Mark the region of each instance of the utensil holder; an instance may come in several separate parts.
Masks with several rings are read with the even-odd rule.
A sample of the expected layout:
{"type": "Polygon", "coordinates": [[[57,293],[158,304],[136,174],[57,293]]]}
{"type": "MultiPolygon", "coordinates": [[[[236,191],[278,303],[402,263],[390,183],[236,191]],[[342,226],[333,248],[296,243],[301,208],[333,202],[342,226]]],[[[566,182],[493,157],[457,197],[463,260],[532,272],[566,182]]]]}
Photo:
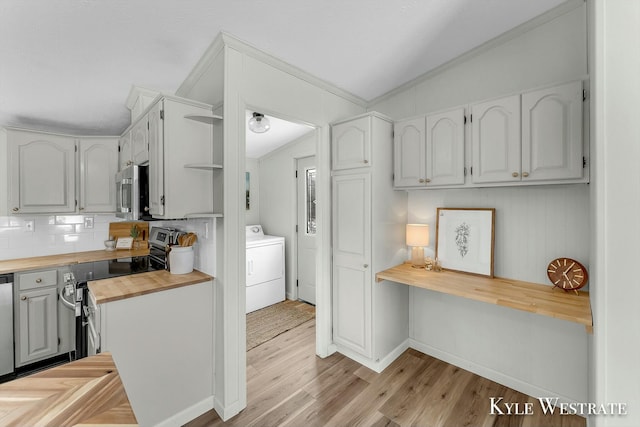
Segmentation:
{"type": "Polygon", "coordinates": [[[194,257],[193,246],[183,247],[173,245],[169,253],[169,262],[170,270],[169,270],[171,274],[186,274],[192,272],[194,263],[194,257]]]}

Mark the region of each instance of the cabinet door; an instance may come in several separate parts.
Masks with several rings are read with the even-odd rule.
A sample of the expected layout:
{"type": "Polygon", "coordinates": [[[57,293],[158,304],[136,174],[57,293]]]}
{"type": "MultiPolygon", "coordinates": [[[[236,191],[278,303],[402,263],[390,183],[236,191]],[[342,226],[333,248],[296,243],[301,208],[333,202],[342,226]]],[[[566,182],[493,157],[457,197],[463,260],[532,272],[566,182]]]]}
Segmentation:
{"type": "Polygon", "coordinates": [[[425,144],[425,118],[419,118],[398,122],[394,124],[394,187],[421,187],[425,185],[426,167],[425,161],[426,157],[425,144]]]}
{"type": "Polygon", "coordinates": [[[582,178],[583,172],[582,111],[583,98],[582,82],[578,81],[552,88],[525,93],[522,96],[522,181],[555,180],[582,178]]]}
{"type": "Polygon", "coordinates": [[[372,309],[371,236],[371,180],[369,174],[333,176],[333,213],[332,217],[333,231],[333,335],[336,343],[368,357],[372,355],[371,321],[372,309]]]}
{"type": "Polygon", "coordinates": [[[8,163],[9,175],[10,208],[13,213],[63,213],[74,212],[76,204],[75,193],[75,152],[76,142],[74,138],[31,132],[8,130],[8,139],[9,161],[8,163]]]}
{"type": "Polygon", "coordinates": [[[476,104],[471,106],[472,122],[472,178],[474,183],[509,182],[520,180],[521,162],[520,123],[520,99],[519,95],[508,97],[476,104]]]}
{"type": "Polygon", "coordinates": [[[132,131],[130,130],[122,136],[119,140],[118,159],[118,170],[120,171],[131,165],[133,161],[132,152],[132,146],[131,141],[132,131]]]}
{"type": "Polygon", "coordinates": [[[464,184],[464,109],[460,108],[455,110],[427,116],[426,121],[426,177],[425,181],[428,186],[464,184]]]}
{"type": "Polygon", "coordinates": [[[30,361],[36,360],[57,353],[58,344],[57,327],[57,287],[51,287],[30,291],[20,292],[19,297],[17,331],[19,338],[19,346],[16,365],[19,366],[30,361]]]}
{"type": "Polygon", "coordinates": [[[337,124],[332,127],[332,166],[333,170],[349,169],[370,166],[371,164],[371,137],[370,139],[371,117],[365,116],[348,122],[337,124]]]}
{"type": "Polygon", "coordinates": [[[79,142],[80,168],[80,182],[79,211],[83,213],[90,212],[115,212],[116,206],[115,200],[116,196],[115,179],[118,162],[117,139],[84,139],[79,142]]]}
{"type": "Polygon", "coordinates": [[[132,156],[134,164],[138,165],[146,163],[149,159],[148,133],[150,126],[147,119],[147,116],[143,116],[134,126],[131,130],[131,134],[132,156]]]}
{"type": "Polygon", "coordinates": [[[151,215],[155,215],[160,216],[164,215],[164,144],[163,121],[161,117],[163,102],[159,100],[148,113],[149,130],[148,131],[149,155],[149,206],[151,215]]]}

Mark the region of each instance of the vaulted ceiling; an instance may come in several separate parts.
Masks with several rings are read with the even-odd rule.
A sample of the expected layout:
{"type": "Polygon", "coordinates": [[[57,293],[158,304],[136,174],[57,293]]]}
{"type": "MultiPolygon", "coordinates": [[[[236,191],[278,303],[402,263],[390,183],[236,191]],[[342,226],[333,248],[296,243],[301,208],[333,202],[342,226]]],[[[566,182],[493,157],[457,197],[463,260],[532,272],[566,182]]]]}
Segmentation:
{"type": "Polygon", "coordinates": [[[564,2],[559,0],[279,0],[0,0],[0,126],[12,126],[88,135],[117,135],[130,123],[125,101],[132,84],[169,92],[175,91],[219,32],[224,31],[363,99],[369,101],[564,2]]]}

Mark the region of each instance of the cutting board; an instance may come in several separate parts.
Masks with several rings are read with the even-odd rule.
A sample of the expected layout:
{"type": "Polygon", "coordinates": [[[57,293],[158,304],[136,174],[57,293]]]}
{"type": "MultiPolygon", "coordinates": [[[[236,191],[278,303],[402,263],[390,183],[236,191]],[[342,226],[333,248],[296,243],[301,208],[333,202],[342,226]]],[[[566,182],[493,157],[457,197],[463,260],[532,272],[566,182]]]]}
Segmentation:
{"type": "Polygon", "coordinates": [[[121,237],[130,237],[132,225],[136,225],[138,227],[139,233],[137,241],[144,242],[141,246],[146,247],[149,236],[149,226],[148,222],[142,221],[136,221],[134,222],[114,222],[109,224],[109,236],[113,236],[116,240],[121,237]]]}

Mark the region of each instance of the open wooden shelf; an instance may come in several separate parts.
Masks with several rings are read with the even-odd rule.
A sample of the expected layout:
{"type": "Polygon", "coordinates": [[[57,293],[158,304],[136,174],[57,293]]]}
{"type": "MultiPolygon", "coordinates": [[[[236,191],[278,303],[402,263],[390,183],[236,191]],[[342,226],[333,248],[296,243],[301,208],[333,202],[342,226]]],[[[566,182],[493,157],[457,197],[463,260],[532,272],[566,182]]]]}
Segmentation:
{"type": "Polygon", "coordinates": [[[187,119],[197,121],[208,124],[213,124],[222,120],[224,119],[220,116],[212,114],[213,115],[196,115],[190,114],[183,116],[187,119]]]}
{"type": "Polygon", "coordinates": [[[412,268],[410,263],[404,263],[376,274],[376,282],[386,280],[484,302],[583,324],[588,332],[592,333],[593,324],[588,291],[579,291],[577,295],[573,292],[566,292],[551,286],[502,278],[491,278],[449,271],[435,272],[422,269],[412,268]]]}
{"type": "Polygon", "coordinates": [[[223,167],[222,165],[210,163],[200,163],[198,164],[185,164],[184,167],[194,169],[209,170],[222,169],[223,167]]]}

